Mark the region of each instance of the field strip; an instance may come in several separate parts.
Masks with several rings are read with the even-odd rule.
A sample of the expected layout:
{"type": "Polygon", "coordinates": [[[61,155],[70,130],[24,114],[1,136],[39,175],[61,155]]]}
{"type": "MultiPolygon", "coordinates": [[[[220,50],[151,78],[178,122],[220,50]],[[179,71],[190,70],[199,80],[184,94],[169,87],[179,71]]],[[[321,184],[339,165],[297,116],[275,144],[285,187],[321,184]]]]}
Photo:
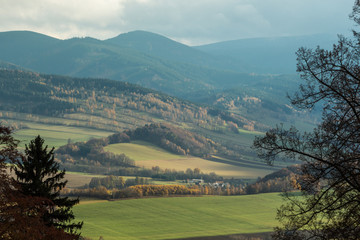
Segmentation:
{"type": "MultiPolygon", "coordinates": [[[[115,233],[116,235],[120,237],[124,237],[126,239],[137,239],[128,235],[126,235],[120,232],[108,227],[102,226],[100,226],[101,229],[106,231],[109,232],[115,233]]],[[[91,226],[94,227],[100,227],[95,223],[86,223],[86,224],[91,226]]]]}
{"type": "Polygon", "coordinates": [[[198,168],[205,173],[215,172],[217,174],[225,177],[246,178],[255,178],[263,176],[274,171],[271,167],[264,168],[260,168],[257,166],[250,166],[238,163],[236,166],[232,161],[231,163],[224,161],[224,162],[213,160],[213,161],[196,157],[178,155],[168,152],[165,150],[146,142],[139,141],[135,141],[130,143],[126,143],[112,144],[105,147],[105,150],[118,154],[123,153],[135,161],[137,166],[147,168],[151,168],[155,166],[165,169],[174,169],[180,171],[185,171],[189,168],[193,169],[198,168]]]}
{"type": "Polygon", "coordinates": [[[282,202],[281,194],[275,193],[265,194],[234,196],[179,197],[167,198],[155,198],[133,199],[86,204],[82,204],[74,206],[74,213],[78,220],[86,222],[82,230],[84,236],[96,239],[101,235],[106,239],[168,239],[185,238],[205,236],[214,236],[247,233],[255,233],[272,231],[273,227],[277,225],[277,221],[275,220],[276,210],[282,202]]]}

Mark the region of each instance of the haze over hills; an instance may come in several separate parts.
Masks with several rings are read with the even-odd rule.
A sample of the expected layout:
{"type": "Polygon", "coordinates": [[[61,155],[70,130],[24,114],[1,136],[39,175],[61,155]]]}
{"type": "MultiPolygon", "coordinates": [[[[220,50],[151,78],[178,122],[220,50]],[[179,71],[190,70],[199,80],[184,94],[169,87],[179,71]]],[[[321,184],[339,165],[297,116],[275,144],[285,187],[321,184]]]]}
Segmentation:
{"type": "Polygon", "coordinates": [[[208,66],[212,62],[216,62],[216,59],[211,55],[204,52],[172,40],[161,35],[149,32],[143,31],[135,31],[127,33],[121,34],[116,37],[109,39],[105,40],[104,42],[113,44],[120,47],[133,49],[137,51],[163,59],[170,60],[176,62],[189,63],[198,65],[203,66],[208,66]]]}
{"type": "Polygon", "coordinates": [[[234,69],[232,64],[230,69],[236,71],[237,67],[242,69],[246,69],[246,72],[252,72],[260,74],[293,74],[296,70],[296,51],[301,47],[315,48],[320,45],[323,48],[327,49],[331,48],[333,44],[337,42],[338,38],[336,34],[317,34],[315,35],[285,37],[261,38],[243,39],[216,43],[194,47],[194,48],[215,56],[221,57],[238,64],[234,69]]]}
{"type": "Polygon", "coordinates": [[[144,47],[150,42],[153,47],[158,39],[167,54],[168,58],[160,58],[162,48],[158,48],[150,53],[143,48],[138,49],[139,43],[134,47],[128,47],[125,41],[120,41],[123,37],[102,41],[90,38],[75,38],[67,40],[59,40],[31,32],[6,32],[0,34],[0,59],[38,72],[84,77],[94,77],[107,78],[135,83],[178,96],[184,93],[192,91],[213,89],[220,86],[219,79],[226,79],[227,81],[247,77],[247,74],[232,73],[222,70],[217,70],[201,65],[201,61],[208,62],[210,58],[207,54],[151,33],[141,32],[135,32],[131,34],[142,42],[144,47]],[[184,57],[176,57],[182,52],[184,57]],[[191,62],[199,62],[196,66],[191,62]],[[172,56],[173,60],[168,60],[172,56]]]}
{"type": "MultiPolygon", "coordinates": [[[[74,132],[74,129],[82,129],[87,132],[102,131],[101,135],[106,136],[112,133],[142,127],[148,124],[165,122],[179,129],[169,135],[174,143],[180,139],[180,135],[189,130],[189,141],[193,146],[190,132],[194,133],[195,138],[211,139],[217,151],[208,151],[208,160],[224,164],[251,169],[272,171],[270,167],[255,159],[255,155],[249,147],[254,136],[261,133],[253,130],[264,128],[261,123],[249,120],[238,114],[206,106],[202,106],[135,85],[119,81],[99,79],[77,78],[39,74],[26,71],[10,70],[0,70],[0,118],[15,127],[21,140],[27,140],[26,135],[40,134],[53,139],[60,138],[65,138],[57,147],[65,144],[70,137],[79,142],[77,134],[69,134],[68,131],[74,132]],[[56,127],[55,131],[48,131],[56,127]],[[216,156],[210,156],[216,152],[216,156]]],[[[202,151],[207,149],[200,147],[202,151]]]]}
{"type": "Polygon", "coordinates": [[[218,43],[196,47],[190,47],[157,34],[143,31],[137,31],[121,34],[117,37],[102,41],[91,38],[74,38],[66,40],[60,40],[37,33],[24,31],[0,33],[0,60],[8,62],[39,72],[84,77],[94,77],[107,78],[140,84],[142,86],[162,91],[177,96],[185,97],[201,90],[218,90],[236,87],[242,87],[264,78],[257,74],[278,73],[295,73],[295,57],[294,53],[298,47],[316,42],[322,45],[327,45],[335,39],[328,35],[264,39],[249,39],[218,43]],[[257,73],[251,75],[247,73],[257,73]]]}
{"type": "Polygon", "coordinates": [[[332,41],[325,36],[243,40],[220,43],[196,47],[190,47],[157,34],[143,31],[136,31],[128,33],[103,41],[91,38],[74,38],[66,40],[61,40],[37,33],[25,31],[0,32],[0,55],[1,65],[7,69],[19,67],[44,73],[83,77],[107,78],[135,83],[145,87],[161,91],[176,96],[200,103],[214,105],[221,109],[233,111],[247,118],[266,125],[274,119],[289,122],[292,113],[286,105],[290,103],[286,98],[286,92],[292,93],[297,89],[299,80],[296,75],[277,75],[246,73],[254,70],[262,72],[261,68],[272,65],[279,66],[286,73],[287,63],[296,61],[290,59],[293,54],[293,50],[304,42],[327,41],[332,41]],[[286,57],[280,58],[276,56],[280,53],[286,57]],[[256,69],[250,67],[255,65],[256,69]]]}

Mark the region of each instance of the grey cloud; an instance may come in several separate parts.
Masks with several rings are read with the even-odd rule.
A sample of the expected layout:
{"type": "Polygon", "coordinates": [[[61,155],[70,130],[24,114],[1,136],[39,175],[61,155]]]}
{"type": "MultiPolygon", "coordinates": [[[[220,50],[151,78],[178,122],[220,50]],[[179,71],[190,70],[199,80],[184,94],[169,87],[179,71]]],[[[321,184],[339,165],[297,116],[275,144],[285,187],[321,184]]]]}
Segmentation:
{"type": "Polygon", "coordinates": [[[61,38],[69,38],[75,36],[89,36],[102,39],[113,37],[121,33],[136,30],[145,30],[155,32],[192,45],[197,44],[242,38],[309,34],[323,32],[341,33],[352,27],[347,15],[351,12],[353,0],[221,0],[100,0],[35,0],[31,1],[25,0],[0,0],[0,31],[21,30],[33,30],[61,38]]]}

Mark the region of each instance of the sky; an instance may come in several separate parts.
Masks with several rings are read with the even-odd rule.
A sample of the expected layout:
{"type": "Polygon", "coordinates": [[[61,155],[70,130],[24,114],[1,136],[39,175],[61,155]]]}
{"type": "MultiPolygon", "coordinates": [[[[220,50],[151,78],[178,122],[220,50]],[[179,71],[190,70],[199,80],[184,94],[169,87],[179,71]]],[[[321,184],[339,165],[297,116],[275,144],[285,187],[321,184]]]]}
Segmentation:
{"type": "Polygon", "coordinates": [[[91,37],[103,40],[114,37],[120,34],[136,30],[143,30],[157,33],[191,46],[237,39],[261,37],[295,36],[322,33],[339,34],[348,34],[354,27],[353,22],[348,18],[355,0],[30,0],[0,0],[0,32],[19,30],[27,30],[41,33],[61,39],[66,39],[74,37],[91,37]]]}

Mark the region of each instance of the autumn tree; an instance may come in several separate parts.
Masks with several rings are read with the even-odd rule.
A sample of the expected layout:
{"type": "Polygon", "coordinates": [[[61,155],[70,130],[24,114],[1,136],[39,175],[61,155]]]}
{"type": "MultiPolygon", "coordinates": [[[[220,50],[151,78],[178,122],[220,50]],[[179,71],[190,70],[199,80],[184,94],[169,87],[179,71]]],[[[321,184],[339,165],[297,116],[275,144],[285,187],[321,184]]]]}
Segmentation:
{"type": "Polygon", "coordinates": [[[17,181],[23,194],[30,197],[37,197],[46,199],[39,208],[43,210],[46,209],[42,215],[43,220],[47,226],[51,226],[68,231],[75,234],[76,230],[82,228],[82,222],[73,223],[74,215],[71,209],[74,205],[78,203],[80,199],[70,199],[60,196],[60,190],[66,186],[67,181],[63,181],[65,170],[59,171],[59,164],[54,161],[54,148],[48,151],[48,146],[44,146],[44,139],[38,136],[33,140],[31,140],[29,146],[26,145],[25,154],[25,158],[17,161],[15,171],[17,177],[17,181]]]}
{"type": "Polygon", "coordinates": [[[77,235],[70,234],[51,226],[46,225],[42,217],[45,209],[37,207],[46,202],[51,205],[51,201],[47,199],[39,197],[32,197],[25,195],[20,191],[19,186],[9,174],[9,171],[7,163],[13,163],[25,157],[17,150],[17,148],[19,141],[15,140],[12,135],[12,131],[10,128],[0,125],[0,239],[18,239],[41,240],[49,239],[58,240],[68,240],[77,239],[77,235]]]}
{"type": "MultiPolygon", "coordinates": [[[[319,47],[315,49],[300,48],[297,52],[297,69],[305,83],[301,85],[298,93],[291,98],[292,104],[299,108],[310,109],[319,104],[323,109],[322,122],[310,133],[302,133],[294,127],[286,130],[282,125],[267,132],[264,137],[257,137],[254,142],[254,146],[258,149],[259,156],[265,159],[270,165],[279,156],[302,161],[299,181],[303,195],[298,198],[288,194],[288,203],[278,210],[278,218],[283,225],[276,229],[274,239],[359,239],[360,233],[359,223],[360,219],[360,35],[354,30],[354,38],[347,38],[340,36],[337,44],[330,50],[325,50],[319,47]]],[[[351,17],[360,25],[360,1],[356,0],[351,17]]]]}

